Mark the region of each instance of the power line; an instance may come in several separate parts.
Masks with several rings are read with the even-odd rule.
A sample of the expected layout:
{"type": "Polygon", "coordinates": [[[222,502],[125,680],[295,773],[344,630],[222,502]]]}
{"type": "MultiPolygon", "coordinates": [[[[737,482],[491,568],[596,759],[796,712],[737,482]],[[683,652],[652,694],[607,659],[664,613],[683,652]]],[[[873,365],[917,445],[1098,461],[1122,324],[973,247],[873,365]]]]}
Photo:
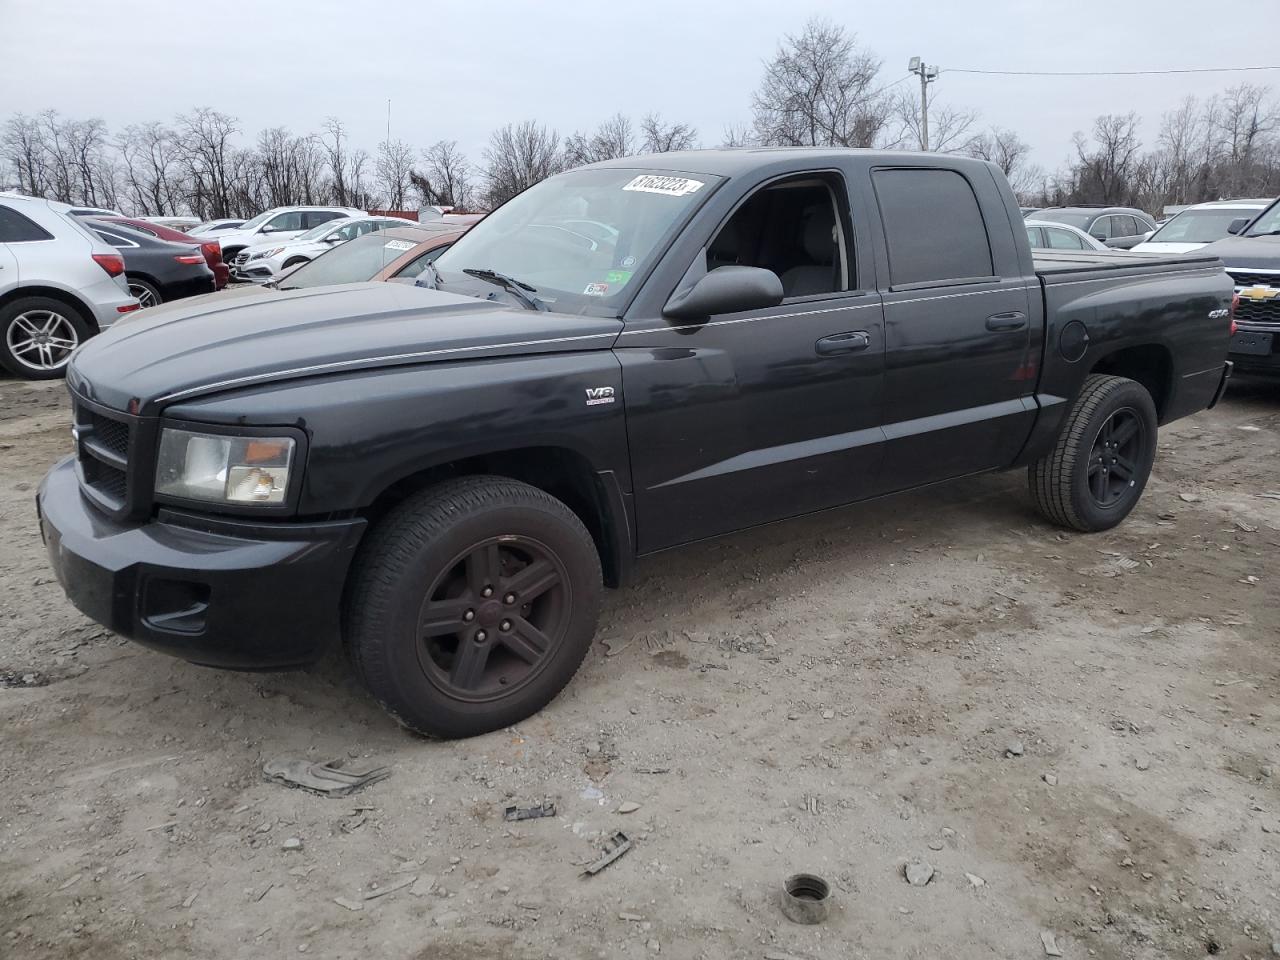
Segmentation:
{"type": "Polygon", "coordinates": [[[1092,76],[1127,76],[1243,72],[1280,70],[1280,65],[1273,66],[1253,66],[1140,70],[1098,71],[1025,71],[989,69],[941,68],[941,72],[954,73],[1016,76],[1083,77],[1092,76]]]}

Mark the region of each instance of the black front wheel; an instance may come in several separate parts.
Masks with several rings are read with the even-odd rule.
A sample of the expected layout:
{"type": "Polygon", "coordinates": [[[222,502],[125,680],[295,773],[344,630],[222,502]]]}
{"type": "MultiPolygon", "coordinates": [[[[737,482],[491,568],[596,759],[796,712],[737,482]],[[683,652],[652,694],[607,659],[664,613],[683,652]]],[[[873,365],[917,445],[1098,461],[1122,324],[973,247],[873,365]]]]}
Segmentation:
{"type": "Polygon", "coordinates": [[[589,533],[569,507],[537,488],[499,477],[472,477],[441,484],[403,502],[383,519],[362,547],[345,606],[344,636],[359,673],[371,692],[404,726],[421,733],[447,737],[470,737],[515,723],[543,708],[568,683],[585,657],[595,631],[602,594],[600,559],[589,533]]]}
{"type": "Polygon", "coordinates": [[[1131,512],[1144,490],[1154,462],[1157,437],[1157,414],[1151,397],[1145,386],[1124,377],[1090,374],[1066,418],[1054,448],[1029,468],[1029,487],[1039,511],[1056,524],[1084,531],[1100,531],[1116,526],[1131,512]]]}

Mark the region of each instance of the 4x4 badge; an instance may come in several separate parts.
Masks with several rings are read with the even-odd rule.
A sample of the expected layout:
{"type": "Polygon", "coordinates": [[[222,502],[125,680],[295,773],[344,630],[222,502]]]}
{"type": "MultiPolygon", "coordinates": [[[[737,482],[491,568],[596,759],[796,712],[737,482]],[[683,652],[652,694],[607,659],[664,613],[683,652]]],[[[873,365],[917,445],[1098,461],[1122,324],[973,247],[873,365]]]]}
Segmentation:
{"type": "Polygon", "coordinates": [[[585,388],[586,396],[586,406],[614,403],[615,398],[615,392],[613,387],[609,386],[595,387],[585,388]]]}

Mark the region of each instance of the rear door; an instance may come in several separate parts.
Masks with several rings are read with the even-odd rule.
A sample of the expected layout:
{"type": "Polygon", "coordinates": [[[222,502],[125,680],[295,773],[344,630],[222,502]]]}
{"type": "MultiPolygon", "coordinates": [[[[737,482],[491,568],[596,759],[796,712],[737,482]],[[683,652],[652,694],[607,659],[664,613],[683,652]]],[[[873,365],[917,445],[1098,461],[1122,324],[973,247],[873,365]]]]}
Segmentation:
{"type": "Polygon", "coordinates": [[[986,167],[966,165],[959,169],[919,166],[883,167],[872,170],[871,179],[884,240],[879,282],[884,304],[886,357],[884,401],[886,448],[879,486],[885,492],[1011,464],[1027,435],[1033,418],[1035,371],[1030,359],[1031,295],[1039,296],[1038,281],[1023,270],[1003,197],[986,167]]]}

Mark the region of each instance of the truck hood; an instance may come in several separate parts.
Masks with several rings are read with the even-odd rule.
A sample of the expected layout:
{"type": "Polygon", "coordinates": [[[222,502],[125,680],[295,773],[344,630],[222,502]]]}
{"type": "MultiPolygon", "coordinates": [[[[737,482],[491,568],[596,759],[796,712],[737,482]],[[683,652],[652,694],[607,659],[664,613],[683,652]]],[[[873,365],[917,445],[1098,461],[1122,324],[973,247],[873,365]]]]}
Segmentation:
{"type": "Polygon", "coordinates": [[[1280,269],[1280,236],[1237,237],[1233,236],[1216,241],[1202,248],[1201,252],[1207,255],[1216,255],[1221,259],[1229,271],[1234,268],[1243,269],[1280,269]]]}
{"type": "Polygon", "coordinates": [[[623,327],[619,320],[510,308],[504,303],[400,284],[369,282],[284,292],[266,290],[255,296],[201,298],[202,302],[186,306],[179,302],[118,324],[85,343],[74,355],[68,369],[68,386],[78,394],[112,409],[153,416],[171,402],[254,385],[369,368],[542,353],[608,349],[623,327]]]}

